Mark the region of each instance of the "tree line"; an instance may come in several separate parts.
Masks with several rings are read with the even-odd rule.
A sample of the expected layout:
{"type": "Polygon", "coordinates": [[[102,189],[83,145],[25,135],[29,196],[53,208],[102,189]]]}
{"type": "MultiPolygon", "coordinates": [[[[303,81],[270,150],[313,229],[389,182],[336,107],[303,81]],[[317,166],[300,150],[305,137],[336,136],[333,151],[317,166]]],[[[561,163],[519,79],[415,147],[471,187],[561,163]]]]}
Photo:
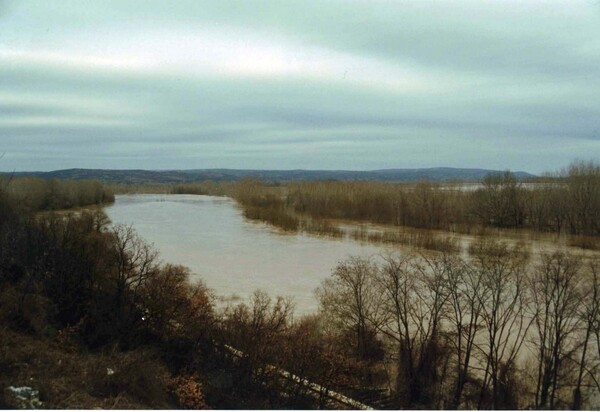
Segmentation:
{"type": "Polygon", "coordinates": [[[0,188],[4,193],[5,201],[14,202],[20,209],[31,212],[44,211],[52,211],[114,202],[114,193],[99,182],[91,180],[60,180],[54,179],[48,180],[32,177],[19,177],[15,178],[0,178],[0,188]]]}
{"type": "Polygon", "coordinates": [[[184,194],[201,195],[224,196],[229,196],[235,184],[234,182],[218,181],[207,180],[205,181],[175,184],[169,183],[105,183],[104,185],[107,189],[116,194],[184,194]]]}
{"type": "Polygon", "coordinates": [[[600,165],[595,162],[574,162],[567,168],[536,183],[521,184],[511,172],[488,175],[476,190],[466,190],[458,185],[449,185],[426,181],[410,184],[358,181],[321,181],[291,182],[281,185],[268,185],[256,180],[242,181],[233,187],[230,194],[243,206],[246,217],[266,220],[287,230],[297,230],[302,227],[303,217],[321,219],[345,219],[419,228],[471,233],[476,227],[525,228],[546,232],[567,233],[575,235],[600,236],[600,165]]]}

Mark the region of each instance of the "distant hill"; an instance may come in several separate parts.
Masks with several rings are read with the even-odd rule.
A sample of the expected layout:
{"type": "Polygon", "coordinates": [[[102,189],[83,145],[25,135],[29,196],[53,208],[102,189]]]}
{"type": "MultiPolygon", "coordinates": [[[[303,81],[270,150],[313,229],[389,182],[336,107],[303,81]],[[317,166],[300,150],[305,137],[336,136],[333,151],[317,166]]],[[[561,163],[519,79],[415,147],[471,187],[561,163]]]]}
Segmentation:
{"type": "MultiPolygon", "coordinates": [[[[499,173],[499,170],[454,168],[440,167],[438,168],[404,169],[387,169],[367,171],[327,170],[261,170],[227,169],[164,170],[138,170],[82,169],[68,169],[45,172],[15,172],[14,176],[32,176],[49,179],[94,179],[114,183],[183,183],[206,180],[225,181],[233,181],[253,177],[268,181],[313,180],[323,180],[327,179],[338,180],[403,181],[417,181],[423,179],[435,181],[449,181],[453,180],[468,181],[480,181],[487,175],[491,173],[499,173]]],[[[513,172],[518,179],[526,180],[537,176],[524,172],[513,172]]],[[[6,175],[13,173],[0,173],[6,175]]]]}

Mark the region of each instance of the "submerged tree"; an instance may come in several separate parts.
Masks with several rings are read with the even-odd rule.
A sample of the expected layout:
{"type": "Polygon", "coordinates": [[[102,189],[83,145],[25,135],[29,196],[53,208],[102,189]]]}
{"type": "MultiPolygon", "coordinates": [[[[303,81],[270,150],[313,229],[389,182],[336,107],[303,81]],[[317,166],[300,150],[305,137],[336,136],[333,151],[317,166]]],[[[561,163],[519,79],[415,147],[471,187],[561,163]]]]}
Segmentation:
{"type": "Polygon", "coordinates": [[[566,180],[570,215],[569,217],[571,232],[576,234],[591,235],[596,235],[600,234],[600,164],[593,162],[583,162],[582,161],[572,163],[567,170],[563,172],[566,180]]]}
{"type": "Polygon", "coordinates": [[[587,277],[584,281],[579,315],[581,319],[584,334],[578,368],[576,385],[573,394],[572,409],[576,410],[581,409],[583,399],[582,388],[585,376],[589,376],[595,385],[598,392],[600,392],[600,383],[596,377],[600,369],[600,341],[599,337],[600,333],[600,260],[596,259],[589,263],[587,277]],[[594,362],[588,359],[593,358],[595,354],[588,354],[588,349],[590,345],[593,334],[596,334],[598,353],[594,362]]]}
{"type": "Polygon", "coordinates": [[[560,388],[562,373],[566,361],[575,351],[579,345],[576,333],[580,325],[580,318],[578,313],[582,297],[580,269],[580,262],[576,257],[559,252],[551,254],[544,254],[534,273],[530,288],[533,298],[532,303],[535,329],[537,333],[537,338],[534,342],[537,354],[537,377],[535,395],[535,407],[555,409],[557,405],[558,392],[560,388]]]}
{"type": "Polygon", "coordinates": [[[511,172],[507,171],[501,174],[489,174],[484,179],[482,188],[477,190],[473,194],[474,198],[473,209],[473,213],[481,219],[484,224],[500,227],[517,227],[521,225],[523,221],[523,217],[521,193],[516,177],[511,172]]]}
{"type": "Polygon", "coordinates": [[[448,303],[449,307],[448,314],[449,323],[452,325],[454,337],[451,341],[455,351],[456,363],[456,381],[449,405],[449,409],[458,409],[461,405],[464,391],[469,379],[475,351],[477,347],[476,343],[481,327],[481,317],[484,300],[479,298],[486,295],[483,291],[485,287],[484,279],[481,272],[470,267],[468,263],[457,257],[447,259],[447,270],[449,298],[448,303]]]}
{"type": "Polygon", "coordinates": [[[482,407],[486,392],[491,385],[491,408],[515,408],[517,404],[509,380],[515,372],[515,361],[525,338],[531,322],[526,315],[528,300],[525,284],[528,255],[521,245],[510,247],[503,243],[491,241],[482,241],[470,246],[474,270],[478,271],[481,278],[481,286],[478,291],[477,298],[481,307],[480,313],[485,339],[481,347],[485,368],[478,408],[482,407]]]}

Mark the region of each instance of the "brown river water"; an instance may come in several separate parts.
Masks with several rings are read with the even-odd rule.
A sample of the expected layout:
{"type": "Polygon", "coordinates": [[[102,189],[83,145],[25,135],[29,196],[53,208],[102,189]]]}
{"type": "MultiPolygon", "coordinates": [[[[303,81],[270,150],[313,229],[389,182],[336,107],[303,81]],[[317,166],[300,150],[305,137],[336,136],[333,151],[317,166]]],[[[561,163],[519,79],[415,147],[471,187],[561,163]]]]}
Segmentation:
{"type": "MultiPolygon", "coordinates": [[[[245,300],[258,288],[273,296],[293,297],[297,315],[313,313],[319,308],[314,292],[322,280],[328,277],[338,262],[350,256],[376,257],[389,251],[412,252],[411,247],[404,245],[371,244],[355,240],[348,236],[344,239],[295,233],[284,233],[268,224],[246,219],[234,200],[224,197],[192,195],[137,194],[133,195],[119,195],[113,205],[106,207],[105,211],[113,223],[132,225],[142,238],[154,245],[164,262],[184,265],[191,269],[193,280],[201,279],[225,301],[245,300]]],[[[512,243],[522,242],[533,255],[558,249],[566,249],[587,256],[600,254],[567,246],[565,237],[555,235],[522,231],[492,231],[486,235],[512,243]]],[[[464,252],[476,236],[438,232],[439,235],[449,235],[457,238],[464,252]]],[[[361,225],[351,222],[336,222],[337,226],[349,233],[361,225]]],[[[387,227],[367,224],[362,226],[369,231],[391,230],[387,227]]],[[[395,228],[394,230],[416,230],[395,228]]]]}
{"type": "Polygon", "coordinates": [[[200,278],[220,296],[245,299],[257,289],[261,289],[273,296],[292,296],[296,306],[296,314],[305,314],[317,311],[318,305],[314,292],[323,279],[327,278],[338,262],[351,255],[374,256],[382,252],[384,248],[351,240],[343,240],[299,234],[285,234],[266,224],[247,220],[231,198],[191,195],[118,195],[114,204],[104,209],[113,224],[131,224],[142,238],[154,245],[164,262],[182,264],[191,269],[194,278],[200,278]]]}

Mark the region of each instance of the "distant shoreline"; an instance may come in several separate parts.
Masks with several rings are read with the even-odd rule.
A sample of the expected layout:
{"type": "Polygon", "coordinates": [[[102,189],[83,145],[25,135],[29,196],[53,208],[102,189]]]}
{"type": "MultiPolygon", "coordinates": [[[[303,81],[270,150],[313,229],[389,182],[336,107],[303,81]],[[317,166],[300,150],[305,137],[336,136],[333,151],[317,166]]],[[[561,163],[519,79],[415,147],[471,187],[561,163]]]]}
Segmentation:
{"type": "MultiPolygon", "coordinates": [[[[337,180],[354,180],[400,182],[413,182],[421,180],[448,182],[454,181],[461,182],[480,182],[486,175],[499,173],[503,171],[487,169],[453,168],[440,167],[436,168],[400,169],[386,169],[366,171],[338,170],[263,170],[241,169],[204,169],[182,170],[142,170],[138,169],[124,170],[100,169],[67,169],[43,172],[38,171],[6,172],[0,172],[0,176],[5,175],[40,177],[46,179],[73,179],[78,180],[91,179],[111,183],[126,183],[130,184],[153,183],[188,183],[208,180],[219,181],[234,181],[251,178],[255,178],[267,181],[337,180]]],[[[513,176],[522,181],[537,179],[536,175],[521,171],[515,171],[513,176]]]]}

